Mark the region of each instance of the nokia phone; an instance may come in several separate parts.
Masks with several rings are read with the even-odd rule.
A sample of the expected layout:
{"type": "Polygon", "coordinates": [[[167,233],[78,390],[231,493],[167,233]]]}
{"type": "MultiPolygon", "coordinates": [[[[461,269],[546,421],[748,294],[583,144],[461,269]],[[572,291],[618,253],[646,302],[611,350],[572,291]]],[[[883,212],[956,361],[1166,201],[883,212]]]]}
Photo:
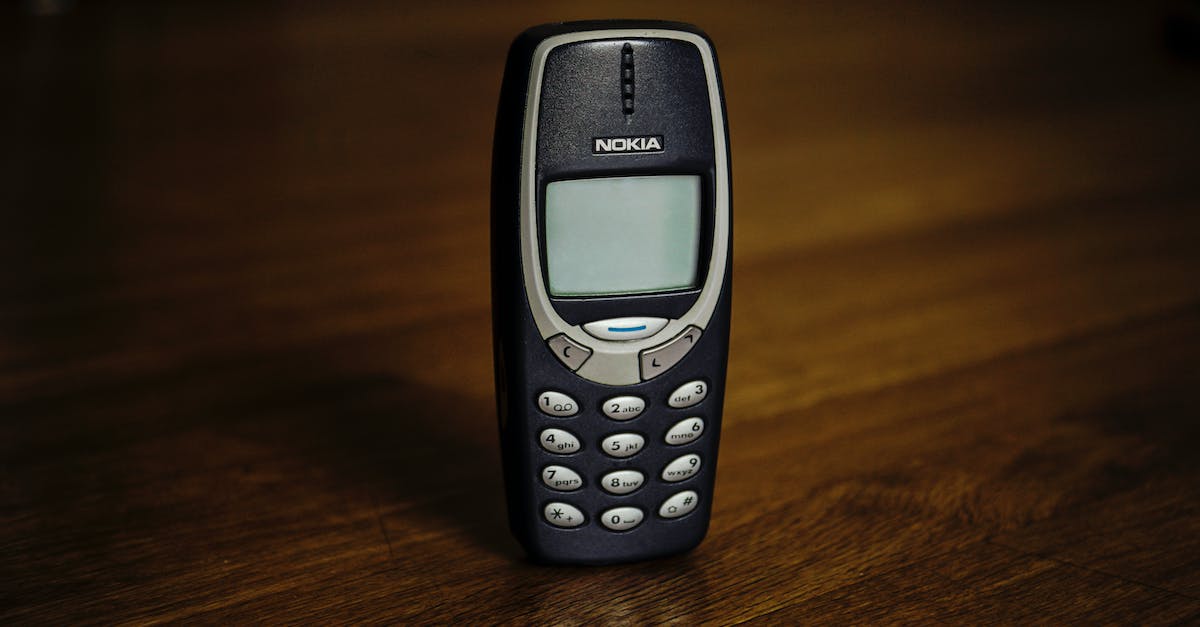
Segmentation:
{"type": "Polygon", "coordinates": [[[731,288],[731,176],[723,94],[714,46],[703,32],[688,24],[654,21],[595,21],[544,25],[524,31],[511,45],[504,74],[494,140],[491,205],[493,338],[500,437],[510,528],[532,558],[547,563],[607,564],[681,553],[698,545],[707,532],[712,504],[728,355],[731,288]]]}

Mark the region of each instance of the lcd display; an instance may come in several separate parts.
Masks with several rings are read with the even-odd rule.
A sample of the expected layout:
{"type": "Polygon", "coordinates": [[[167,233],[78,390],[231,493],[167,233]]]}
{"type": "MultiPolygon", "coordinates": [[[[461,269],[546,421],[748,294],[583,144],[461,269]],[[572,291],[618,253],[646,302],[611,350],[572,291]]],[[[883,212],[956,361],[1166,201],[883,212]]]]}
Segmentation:
{"type": "Polygon", "coordinates": [[[547,185],[545,207],[546,251],[549,293],[553,296],[621,295],[689,289],[696,285],[701,226],[701,177],[697,175],[665,175],[584,179],[553,182],[547,185]]]}

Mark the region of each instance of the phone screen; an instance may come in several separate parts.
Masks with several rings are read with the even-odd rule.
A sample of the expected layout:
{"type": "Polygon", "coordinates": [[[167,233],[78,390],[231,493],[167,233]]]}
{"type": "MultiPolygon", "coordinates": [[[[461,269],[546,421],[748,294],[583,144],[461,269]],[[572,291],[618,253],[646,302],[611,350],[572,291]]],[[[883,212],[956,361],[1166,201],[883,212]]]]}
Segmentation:
{"type": "Polygon", "coordinates": [[[695,288],[701,233],[701,177],[697,175],[662,175],[581,179],[552,182],[546,188],[545,218],[548,291],[553,296],[585,296],[620,295],[680,290],[695,288]]]}

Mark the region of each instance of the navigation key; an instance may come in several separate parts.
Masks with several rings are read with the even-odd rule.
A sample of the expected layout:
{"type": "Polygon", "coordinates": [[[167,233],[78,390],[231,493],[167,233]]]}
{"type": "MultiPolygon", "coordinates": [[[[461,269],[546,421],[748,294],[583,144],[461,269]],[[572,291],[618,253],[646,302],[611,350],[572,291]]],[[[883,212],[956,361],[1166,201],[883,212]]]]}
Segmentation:
{"type": "Polygon", "coordinates": [[[546,340],[548,347],[559,360],[572,371],[578,370],[592,354],[591,349],[573,340],[564,334],[558,334],[546,340]]]}
{"type": "Polygon", "coordinates": [[[649,380],[666,371],[677,363],[696,345],[702,334],[702,330],[694,326],[689,326],[684,331],[667,342],[658,346],[642,351],[640,355],[641,374],[642,380],[649,380]]]}
{"type": "Polygon", "coordinates": [[[666,326],[668,319],[651,317],[626,317],[601,320],[583,324],[584,331],[598,339],[620,341],[634,340],[652,336],[666,326]]]}

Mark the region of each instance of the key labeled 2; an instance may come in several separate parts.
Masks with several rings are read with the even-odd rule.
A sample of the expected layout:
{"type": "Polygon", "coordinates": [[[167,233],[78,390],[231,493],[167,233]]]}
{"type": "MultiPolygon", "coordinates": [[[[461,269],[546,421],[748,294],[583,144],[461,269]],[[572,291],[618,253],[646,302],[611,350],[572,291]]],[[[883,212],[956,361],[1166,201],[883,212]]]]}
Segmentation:
{"type": "Polygon", "coordinates": [[[603,412],[608,417],[614,420],[623,421],[635,418],[641,414],[645,408],[645,402],[642,398],[635,396],[621,396],[608,399],[602,405],[603,412]]]}

